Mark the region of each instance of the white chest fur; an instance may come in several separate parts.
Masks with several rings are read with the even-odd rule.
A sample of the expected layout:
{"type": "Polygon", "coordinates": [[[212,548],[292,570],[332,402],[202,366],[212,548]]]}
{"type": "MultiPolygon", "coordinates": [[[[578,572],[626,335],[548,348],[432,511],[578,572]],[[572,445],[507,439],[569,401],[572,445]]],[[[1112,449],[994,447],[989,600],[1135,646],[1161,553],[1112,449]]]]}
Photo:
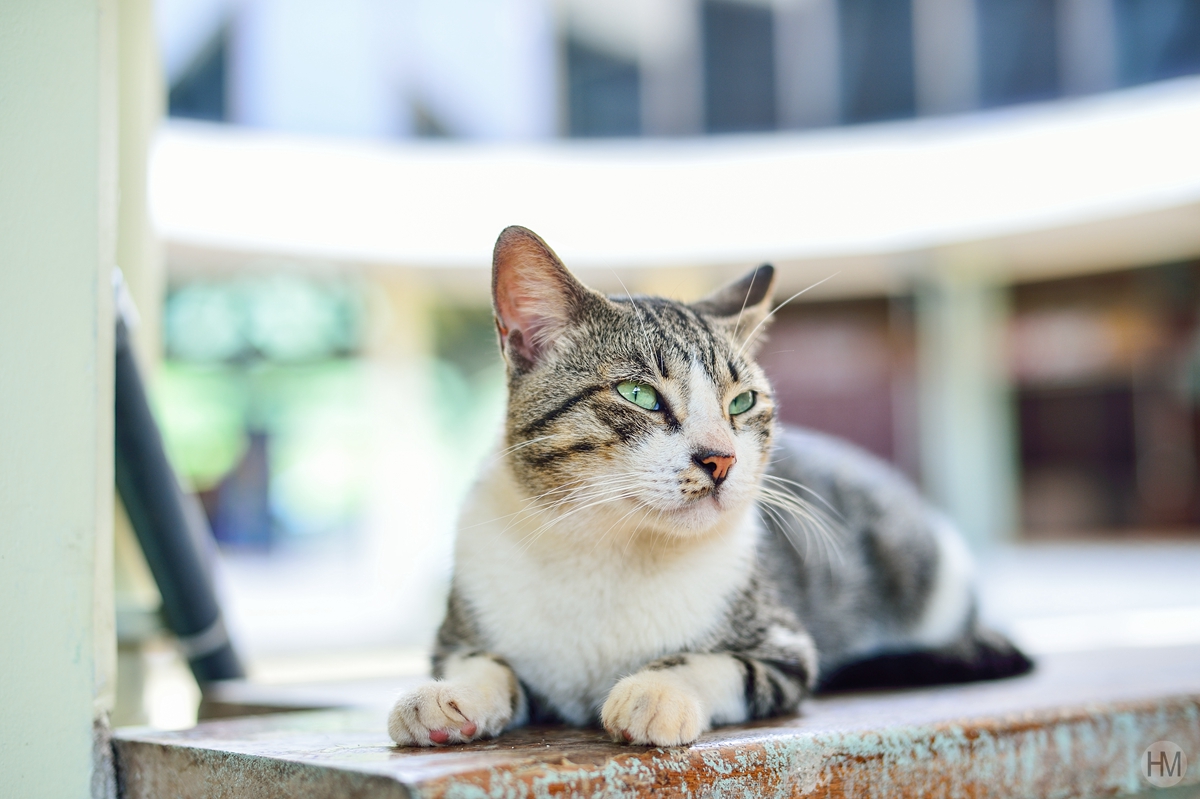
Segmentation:
{"type": "Polygon", "coordinates": [[[456,588],[472,610],[489,649],[507,659],[525,683],[547,699],[567,721],[582,725],[594,716],[615,681],[651,660],[702,642],[718,626],[731,595],[747,581],[753,560],[756,534],[751,516],[736,529],[686,542],[639,541],[617,544],[597,539],[606,531],[573,524],[570,531],[546,529],[534,540],[529,539],[545,517],[523,519],[510,515],[517,508],[506,471],[501,466],[484,477],[467,505],[456,546],[456,588]]]}

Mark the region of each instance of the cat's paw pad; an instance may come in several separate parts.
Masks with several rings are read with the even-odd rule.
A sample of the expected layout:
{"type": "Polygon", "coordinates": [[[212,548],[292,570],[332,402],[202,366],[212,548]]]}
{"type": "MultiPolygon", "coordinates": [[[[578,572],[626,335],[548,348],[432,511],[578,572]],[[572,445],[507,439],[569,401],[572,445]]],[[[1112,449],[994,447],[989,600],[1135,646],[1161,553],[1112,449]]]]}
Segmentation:
{"type": "Polygon", "coordinates": [[[434,682],[423,685],[397,700],[388,718],[388,732],[393,741],[402,746],[427,746],[466,742],[499,734],[511,719],[511,706],[503,697],[471,685],[451,682],[434,682]]]}
{"type": "Polygon", "coordinates": [[[693,742],[707,727],[707,720],[699,698],[692,689],[680,680],[662,672],[642,672],[622,679],[611,691],[602,709],[601,718],[604,727],[614,739],[642,745],[675,746],[693,742]]]}

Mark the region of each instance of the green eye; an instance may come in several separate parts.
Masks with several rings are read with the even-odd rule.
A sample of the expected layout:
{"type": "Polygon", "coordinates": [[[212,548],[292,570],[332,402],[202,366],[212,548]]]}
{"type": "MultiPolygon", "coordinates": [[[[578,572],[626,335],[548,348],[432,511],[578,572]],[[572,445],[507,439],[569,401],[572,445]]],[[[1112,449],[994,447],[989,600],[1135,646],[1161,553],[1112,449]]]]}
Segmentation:
{"type": "Polygon", "coordinates": [[[746,391],[734,398],[731,402],[729,408],[729,412],[732,417],[743,413],[749,410],[755,405],[756,399],[756,392],[752,391],[746,391]]]}
{"type": "Polygon", "coordinates": [[[647,410],[658,410],[660,406],[656,391],[647,384],[633,381],[624,381],[616,386],[619,394],[629,401],[647,410]]]}

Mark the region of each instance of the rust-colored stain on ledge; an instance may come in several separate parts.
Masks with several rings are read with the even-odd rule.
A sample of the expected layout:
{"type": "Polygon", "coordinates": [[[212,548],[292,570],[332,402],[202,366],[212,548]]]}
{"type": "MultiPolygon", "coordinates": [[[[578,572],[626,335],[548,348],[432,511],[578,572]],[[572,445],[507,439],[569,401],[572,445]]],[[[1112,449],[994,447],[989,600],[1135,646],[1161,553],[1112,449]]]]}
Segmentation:
{"type": "Polygon", "coordinates": [[[389,746],[383,727],[385,708],[295,713],[210,722],[180,733],[122,730],[117,743],[120,776],[126,799],[161,797],[427,797],[431,799],[592,796],[715,797],[1054,797],[1122,795],[1151,788],[1139,772],[1141,752],[1153,741],[1171,740],[1183,748],[1191,764],[1184,784],[1200,784],[1200,647],[1161,650],[1133,650],[1046,657],[1032,676],[995,683],[813,699],[799,716],[712,731],[691,746],[665,750],[611,744],[600,731],[547,728],[520,729],[489,742],[441,749],[405,749],[389,746]]]}

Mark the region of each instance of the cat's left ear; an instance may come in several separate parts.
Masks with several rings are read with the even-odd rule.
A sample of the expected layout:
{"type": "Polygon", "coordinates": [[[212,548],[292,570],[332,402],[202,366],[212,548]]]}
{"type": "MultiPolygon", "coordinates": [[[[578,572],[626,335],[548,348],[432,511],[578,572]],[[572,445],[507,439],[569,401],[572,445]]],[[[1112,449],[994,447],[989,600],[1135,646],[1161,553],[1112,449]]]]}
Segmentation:
{"type": "Polygon", "coordinates": [[[769,316],[775,278],[775,268],[769,264],[763,264],[736,281],[722,287],[700,300],[691,304],[692,308],[717,322],[727,329],[735,339],[752,347],[762,334],[762,323],[769,316]]]}
{"type": "Polygon", "coordinates": [[[536,365],[565,330],[577,321],[593,293],[572,276],[554,252],[536,233],[519,226],[509,226],[500,235],[494,248],[492,282],[494,311],[503,355],[510,365],[523,371],[536,365]]]}

